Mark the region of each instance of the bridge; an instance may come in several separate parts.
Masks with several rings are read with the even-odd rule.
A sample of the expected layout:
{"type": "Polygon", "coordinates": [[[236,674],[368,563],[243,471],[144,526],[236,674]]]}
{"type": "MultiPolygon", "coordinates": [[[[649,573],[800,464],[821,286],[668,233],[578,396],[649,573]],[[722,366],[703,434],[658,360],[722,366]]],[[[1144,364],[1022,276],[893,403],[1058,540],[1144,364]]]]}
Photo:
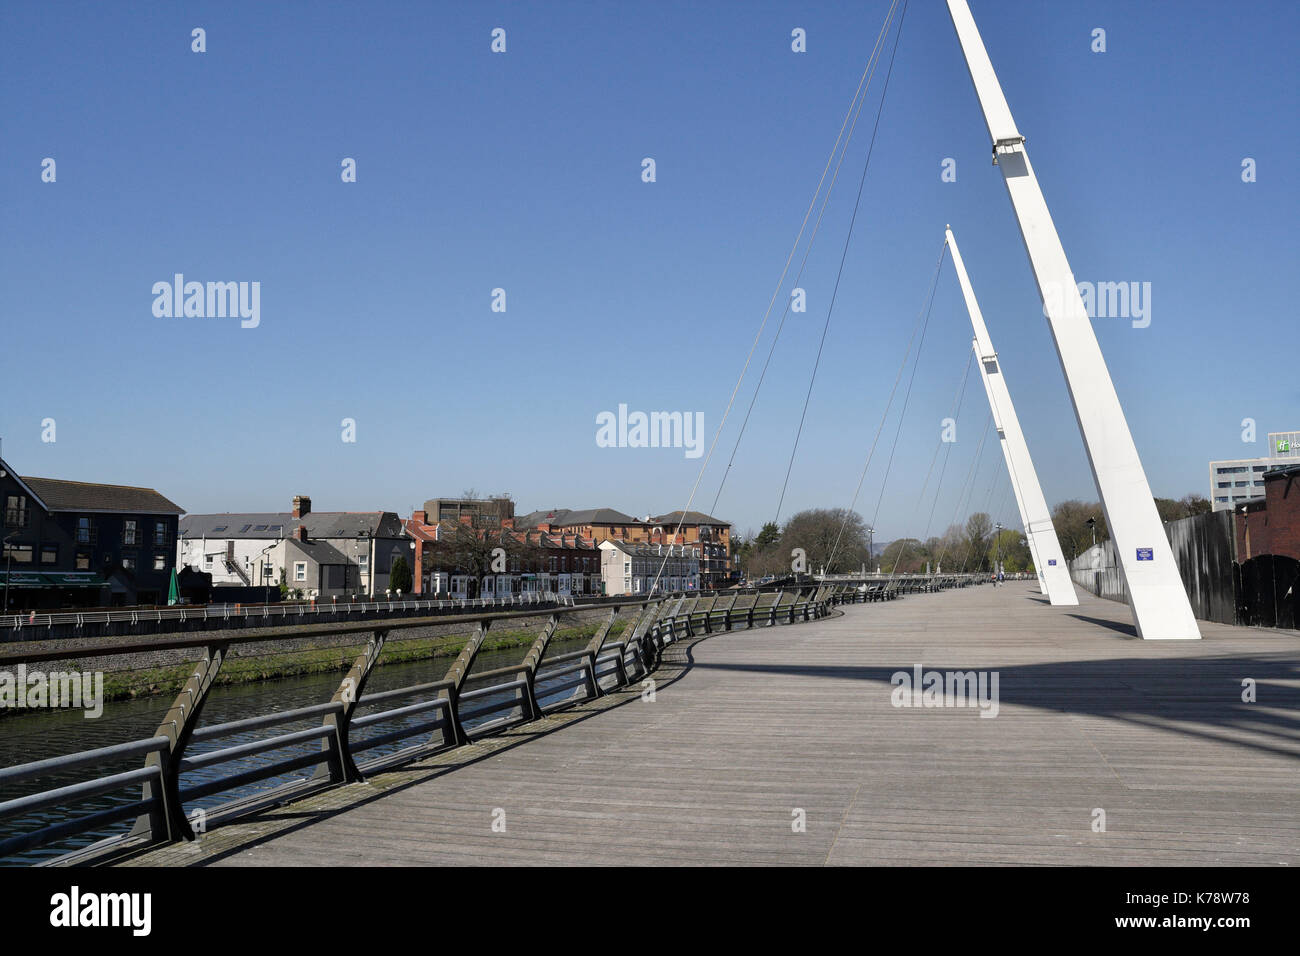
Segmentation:
{"type": "MultiPolygon", "coordinates": [[[[449,684],[366,695],[360,659],[331,704],[305,717],[324,722],[306,735],[325,744],[307,761],[325,772],[270,795],[212,812],[193,840],[167,829],[196,796],[167,782],[166,763],[148,765],[127,783],[148,781],[142,805],[115,810],[122,819],[140,813],[134,836],[66,859],[131,865],[634,864],[802,863],[1283,864],[1300,864],[1293,786],[1300,763],[1300,648],[1293,633],[1201,624],[1202,640],[1192,647],[1138,640],[1127,607],[1082,594],[1079,607],[1053,608],[1030,582],[975,586],[952,586],[870,603],[859,589],[840,584],[789,594],[678,599],[639,606],[617,642],[607,643],[609,627],[585,651],[546,659],[535,644],[511,673],[464,671],[473,642],[448,671],[449,684]],[[368,765],[360,763],[362,725],[385,724],[416,710],[425,717],[389,733],[435,733],[435,740],[368,765]],[[969,699],[952,698],[949,679],[929,699],[910,681],[928,673],[970,675],[969,699]],[[572,698],[530,706],[528,686],[548,674],[574,685],[572,698]],[[458,675],[514,691],[512,708],[460,687],[458,675]],[[348,711],[348,679],[378,721],[348,711]],[[486,708],[507,716],[473,728],[470,716],[486,708]]],[[[282,712],[242,723],[263,727],[262,749],[305,735],[268,729],[304,715],[282,712]]],[[[258,748],[246,743],[178,759],[187,768],[258,748]]],[[[233,730],[200,724],[189,733],[196,744],[233,730]]],[[[0,771],[0,782],[34,778],[31,766],[0,771]]]]}

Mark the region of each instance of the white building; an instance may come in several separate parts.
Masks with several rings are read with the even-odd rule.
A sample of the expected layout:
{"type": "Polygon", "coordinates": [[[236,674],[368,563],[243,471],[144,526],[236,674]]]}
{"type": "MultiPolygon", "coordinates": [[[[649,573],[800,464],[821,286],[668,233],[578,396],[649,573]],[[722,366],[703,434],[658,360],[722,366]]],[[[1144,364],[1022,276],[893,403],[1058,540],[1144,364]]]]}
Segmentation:
{"type": "Polygon", "coordinates": [[[178,569],[186,566],[212,575],[212,586],[274,588],[282,582],[292,591],[301,590],[304,597],[384,596],[388,588],[393,561],[401,554],[413,569],[413,544],[403,533],[401,521],[393,512],[311,512],[311,499],[300,495],[294,499],[294,511],[287,513],[233,513],[188,515],[180,521],[176,544],[178,569]],[[286,546],[286,539],[296,539],[302,526],[306,546],[286,546]],[[317,555],[310,543],[329,545],[317,555]],[[321,577],[318,568],[327,568],[321,577]]]}
{"type": "Polygon", "coordinates": [[[1268,433],[1269,457],[1215,461],[1209,462],[1210,484],[1210,499],[1215,511],[1231,509],[1245,501],[1264,497],[1264,472],[1272,468],[1300,464],[1300,431],[1268,433]]]}
{"type": "Polygon", "coordinates": [[[638,595],[659,592],[669,592],[698,590],[700,586],[700,549],[696,546],[632,543],[610,538],[600,543],[601,557],[601,574],[605,595],[633,594],[638,595]]]}

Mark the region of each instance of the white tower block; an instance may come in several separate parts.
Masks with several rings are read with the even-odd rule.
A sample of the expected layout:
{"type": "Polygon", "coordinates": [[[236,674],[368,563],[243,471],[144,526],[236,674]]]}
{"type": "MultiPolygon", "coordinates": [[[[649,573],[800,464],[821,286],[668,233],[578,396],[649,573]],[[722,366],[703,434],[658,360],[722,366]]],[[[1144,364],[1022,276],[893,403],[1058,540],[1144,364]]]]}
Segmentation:
{"type": "Polygon", "coordinates": [[[1146,639],[1198,639],[1200,634],[1115,389],[1062,246],[1019,133],[966,1],[946,0],[993,143],[993,160],[1001,169],[1043,302],[1104,512],[1124,576],[1139,637],[1146,639]]]}
{"type": "Polygon", "coordinates": [[[1078,606],[1078,600],[1024,436],[1000,365],[953,234],[948,228],[946,238],[974,331],[973,348],[978,363],[1019,510],[1042,590],[1053,605],[1078,606]]]}

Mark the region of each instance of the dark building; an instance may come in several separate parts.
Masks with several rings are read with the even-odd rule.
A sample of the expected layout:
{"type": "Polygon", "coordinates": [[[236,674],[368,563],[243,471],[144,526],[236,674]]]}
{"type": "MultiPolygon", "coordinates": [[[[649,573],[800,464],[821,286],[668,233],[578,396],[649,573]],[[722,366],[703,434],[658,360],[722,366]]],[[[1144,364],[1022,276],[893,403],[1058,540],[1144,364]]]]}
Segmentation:
{"type": "Polygon", "coordinates": [[[7,592],[8,610],[165,603],[175,561],[177,524],[183,509],[152,489],[15,475],[9,466],[0,459],[0,499],[3,503],[3,553],[0,557],[0,585],[7,592]]]}

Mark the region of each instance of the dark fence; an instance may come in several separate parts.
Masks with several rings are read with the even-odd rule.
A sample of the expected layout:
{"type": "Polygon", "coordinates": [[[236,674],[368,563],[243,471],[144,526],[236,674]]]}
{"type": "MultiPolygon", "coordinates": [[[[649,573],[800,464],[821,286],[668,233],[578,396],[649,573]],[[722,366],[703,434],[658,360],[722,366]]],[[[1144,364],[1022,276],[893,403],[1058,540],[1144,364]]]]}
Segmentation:
{"type": "Polygon", "coordinates": [[[1239,623],[1254,626],[1296,629],[1300,617],[1300,561],[1287,556],[1261,555],[1244,562],[1238,568],[1236,577],[1238,598],[1237,611],[1239,623]]]}
{"type": "MultiPolygon", "coordinates": [[[[1285,628],[1297,628],[1298,561],[1288,556],[1261,555],[1239,564],[1237,554],[1233,513],[1221,510],[1166,523],[1164,527],[1196,619],[1228,624],[1285,628]]],[[[1107,541],[1071,561],[1071,575],[1076,584],[1099,596],[1126,603],[1130,599],[1116,555],[1113,541],[1107,541]]]]}

